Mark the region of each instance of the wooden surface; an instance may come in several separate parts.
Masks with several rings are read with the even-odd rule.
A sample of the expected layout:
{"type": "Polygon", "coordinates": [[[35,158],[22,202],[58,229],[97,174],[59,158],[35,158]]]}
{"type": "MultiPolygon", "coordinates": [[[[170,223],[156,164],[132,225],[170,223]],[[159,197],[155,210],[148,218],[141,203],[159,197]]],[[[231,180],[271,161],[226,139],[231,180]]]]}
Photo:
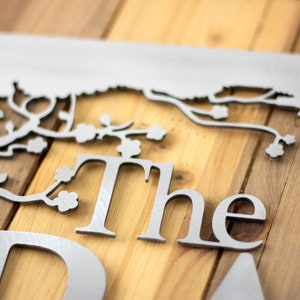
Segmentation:
{"type": "MultiPolygon", "coordinates": [[[[264,150],[270,142],[270,137],[262,134],[232,130],[219,130],[199,127],[184,117],[174,107],[147,102],[142,95],[126,92],[112,93],[80,99],[76,122],[88,121],[97,125],[102,113],[107,112],[117,125],[133,119],[136,127],[146,127],[160,122],[168,131],[166,138],[159,144],[144,140],[141,158],[162,162],[172,162],[176,165],[170,191],[185,188],[195,189],[203,194],[206,204],[202,238],[212,238],[211,220],[214,209],[226,196],[241,192],[254,195],[262,200],[267,210],[267,222],[263,225],[240,223],[231,224],[231,236],[243,240],[264,239],[264,246],[251,252],[255,258],[264,293],[267,299],[299,299],[300,239],[299,205],[300,185],[299,173],[300,161],[299,143],[300,139],[299,123],[295,113],[253,105],[247,106],[231,105],[230,120],[272,125],[283,132],[295,134],[298,143],[287,150],[285,156],[279,160],[273,161],[266,157],[264,150]]],[[[95,163],[85,167],[81,174],[67,189],[80,193],[80,207],[74,212],[63,215],[53,209],[37,204],[17,208],[4,201],[0,202],[1,215],[0,224],[2,229],[47,233],[67,238],[78,242],[94,252],[104,264],[107,276],[106,299],[205,299],[212,294],[238,255],[237,252],[187,248],[178,245],[175,240],[186,235],[190,210],[188,201],[179,200],[168,205],[161,231],[168,241],[164,244],[160,244],[138,241],[135,237],[146,230],[148,224],[157,182],[156,176],[151,176],[149,183],[145,184],[141,170],[125,167],[121,171],[107,221],[107,227],[118,233],[116,239],[76,234],[75,228],[87,225],[91,218],[104,168],[95,163]]],[[[299,22],[300,2],[296,0],[219,1],[139,0],[40,1],[36,0],[8,1],[0,0],[0,30],[5,31],[67,36],[104,38],[115,40],[281,52],[300,52],[299,22]]],[[[59,258],[41,251],[15,248],[11,253],[1,281],[0,299],[61,299],[66,287],[67,270],[59,258]]],[[[11,160],[1,160],[1,173],[8,173],[11,179],[7,187],[16,193],[34,193],[45,190],[52,182],[56,169],[66,165],[74,166],[78,153],[89,153],[115,155],[116,140],[79,146],[71,142],[54,142],[45,156],[40,157],[19,153],[11,160]]],[[[54,121],[48,126],[57,126],[54,121]]]]}

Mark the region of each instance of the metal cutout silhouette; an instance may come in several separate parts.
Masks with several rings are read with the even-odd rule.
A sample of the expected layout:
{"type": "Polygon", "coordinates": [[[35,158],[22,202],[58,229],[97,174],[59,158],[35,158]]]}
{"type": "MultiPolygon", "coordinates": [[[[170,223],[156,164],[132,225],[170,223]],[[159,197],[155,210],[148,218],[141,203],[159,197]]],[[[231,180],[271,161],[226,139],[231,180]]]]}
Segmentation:
{"type": "MultiPolygon", "coordinates": [[[[41,153],[47,147],[47,143],[44,137],[48,138],[63,139],[72,139],[79,143],[85,143],[94,140],[102,140],[106,137],[114,137],[119,139],[122,143],[117,147],[117,151],[124,157],[138,156],[142,150],[140,148],[141,144],[139,140],[129,138],[128,136],[145,135],[148,140],[154,140],[159,141],[166,135],[166,131],[162,126],[157,125],[144,129],[128,129],[133,125],[132,121],[126,123],[121,125],[113,125],[109,115],[104,114],[98,119],[103,128],[97,128],[93,125],[89,124],[80,123],[73,130],[73,125],[75,117],[76,105],[76,97],[70,97],[70,104],[69,111],[61,110],[58,115],[59,119],[65,123],[65,128],[61,131],[56,131],[41,127],[41,120],[50,116],[59,100],[55,98],[49,98],[49,106],[42,112],[36,113],[29,111],[27,107],[31,102],[40,100],[28,96],[20,106],[15,101],[15,96],[13,95],[7,99],[8,105],[12,110],[28,120],[25,124],[15,129],[13,123],[10,119],[5,123],[6,135],[0,137],[0,148],[7,148],[0,152],[0,157],[12,157],[15,150],[24,150],[30,153],[41,153]],[[31,132],[39,136],[28,140],[26,144],[21,144],[16,141],[26,138],[31,132]]],[[[5,120],[5,113],[0,109],[0,117],[5,120]]],[[[15,85],[14,93],[15,95],[17,87],[15,85]]]]}
{"type": "MultiPolygon", "coordinates": [[[[86,40],[66,39],[9,35],[1,34],[0,39],[2,46],[2,61],[0,65],[0,97],[6,98],[10,107],[16,112],[28,119],[28,123],[19,130],[15,130],[13,124],[9,121],[5,124],[7,135],[1,139],[0,147],[8,147],[5,155],[10,155],[16,149],[24,149],[30,152],[38,152],[47,146],[41,137],[64,138],[75,138],[79,143],[96,136],[101,137],[101,133],[95,133],[96,129],[90,125],[80,124],[72,130],[73,119],[77,96],[91,95],[97,92],[103,93],[109,90],[124,89],[141,92],[148,100],[168,103],[175,106],[192,121],[203,126],[252,130],[257,130],[273,135],[274,140],[265,151],[272,159],[284,155],[283,144],[290,145],[295,144],[295,137],[291,134],[282,135],[275,129],[265,125],[223,122],[218,120],[228,117],[228,109],[224,104],[235,102],[242,104],[257,103],[271,105],[277,107],[297,110],[300,117],[299,58],[295,55],[269,54],[192,48],[142,45],[86,40]],[[65,129],[60,133],[39,127],[40,120],[50,114],[58,99],[70,97],[71,104],[69,112],[62,111],[58,118],[66,123],[65,129]],[[226,87],[232,89],[236,88],[259,89],[265,92],[261,96],[250,98],[231,96],[220,97],[216,96],[226,87]],[[47,110],[39,114],[31,114],[26,108],[29,103],[42,97],[48,99],[51,103],[47,110]],[[29,96],[20,107],[14,101],[15,86],[16,82],[29,96]],[[27,145],[20,145],[16,141],[30,132],[36,133],[40,137],[29,141],[27,145]],[[192,103],[207,100],[213,106],[208,111],[189,105],[192,103]],[[214,119],[209,121],[202,116],[214,119]]],[[[117,136],[116,131],[112,130],[113,136],[117,136]]]]}

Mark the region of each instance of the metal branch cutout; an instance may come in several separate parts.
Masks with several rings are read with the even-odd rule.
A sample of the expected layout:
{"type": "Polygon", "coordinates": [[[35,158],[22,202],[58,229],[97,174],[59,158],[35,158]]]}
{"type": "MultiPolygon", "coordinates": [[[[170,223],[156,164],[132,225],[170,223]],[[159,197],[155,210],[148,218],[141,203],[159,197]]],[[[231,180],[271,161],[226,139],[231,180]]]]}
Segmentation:
{"type": "MultiPolygon", "coordinates": [[[[295,55],[262,53],[249,53],[241,51],[232,51],[179,47],[108,42],[95,40],[65,39],[1,34],[0,39],[2,46],[2,59],[0,63],[0,98],[6,99],[9,108],[26,119],[26,123],[18,128],[8,119],[4,124],[6,134],[0,138],[1,157],[12,156],[15,150],[24,150],[31,153],[39,153],[48,146],[43,138],[72,139],[80,144],[95,139],[102,140],[105,136],[118,137],[122,143],[117,149],[125,158],[140,154],[140,141],[131,139],[127,136],[143,134],[149,139],[160,140],[167,132],[159,125],[143,130],[129,129],[131,122],[116,126],[111,124],[110,118],[105,114],[99,119],[104,128],[98,128],[89,124],[79,124],[73,129],[77,98],[81,96],[105,92],[122,88],[142,93],[147,100],[168,103],[176,107],[193,122],[202,126],[261,131],[275,136],[273,142],[267,147],[266,152],[272,159],[284,155],[283,144],[290,145],[295,144],[295,137],[291,134],[282,134],[272,127],[265,125],[220,121],[228,116],[227,103],[251,104],[256,103],[296,110],[300,116],[299,58],[295,55]],[[62,131],[49,130],[41,126],[41,120],[50,115],[56,107],[59,99],[70,99],[69,111],[60,111],[58,118],[66,124],[62,131]],[[258,96],[245,98],[234,95],[219,96],[224,88],[258,89],[263,92],[258,96]],[[39,98],[46,98],[49,102],[47,109],[38,113],[32,112],[27,108],[39,98]],[[15,100],[16,84],[28,95],[22,104],[17,104],[15,100]],[[206,100],[212,105],[209,111],[194,106],[193,102],[204,102],[206,100]],[[38,136],[22,145],[19,140],[27,137],[30,132],[38,136]]],[[[4,112],[0,111],[0,117],[5,118],[4,112]]]]}
{"type": "Polygon", "coordinates": [[[192,107],[188,103],[195,99],[183,99],[166,94],[168,93],[149,91],[144,91],[144,95],[150,100],[171,103],[181,110],[181,112],[194,122],[199,125],[211,127],[230,128],[262,131],[274,136],[274,140],[265,151],[267,155],[272,158],[276,158],[282,156],[284,152],[281,142],[287,145],[292,145],[295,143],[295,139],[294,135],[288,134],[284,136],[280,134],[277,130],[269,126],[254,124],[213,121],[202,120],[200,116],[207,116],[216,120],[228,118],[228,110],[226,106],[221,106],[217,104],[223,104],[235,102],[242,104],[253,104],[255,103],[272,105],[284,108],[290,108],[298,110],[298,116],[300,116],[300,104],[293,98],[285,94],[277,92],[274,90],[270,90],[258,97],[248,98],[234,97],[236,96],[217,97],[214,95],[207,95],[208,100],[212,105],[213,103],[211,111],[207,111],[192,107]],[[269,99],[270,97],[279,95],[279,99],[269,99]],[[282,100],[286,97],[285,101],[282,100]]]}
{"type": "MultiPolygon", "coordinates": [[[[124,157],[130,157],[139,155],[141,151],[141,141],[129,138],[129,136],[144,135],[150,140],[160,141],[166,134],[166,130],[161,126],[157,125],[144,129],[129,129],[133,124],[132,120],[121,125],[113,125],[109,115],[104,114],[98,119],[103,128],[96,128],[94,125],[81,123],[74,128],[73,127],[75,116],[76,105],[77,97],[70,95],[70,102],[69,111],[61,110],[58,115],[59,119],[65,123],[65,128],[61,131],[56,131],[41,127],[41,122],[43,118],[50,116],[59,100],[55,98],[49,98],[49,105],[42,113],[34,113],[28,110],[28,104],[33,101],[39,100],[29,96],[23,101],[22,105],[17,105],[14,100],[16,96],[10,95],[7,100],[9,108],[28,120],[25,124],[20,126],[19,128],[15,128],[13,122],[9,120],[5,122],[6,135],[0,137],[0,148],[7,148],[0,152],[0,157],[6,157],[13,156],[14,150],[24,150],[30,153],[40,154],[47,146],[47,142],[42,137],[58,139],[72,139],[79,143],[85,143],[94,140],[103,140],[104,137],[114,137],[119,139],[122,143],[117,147],[117,151],[124,157]],[[16,141],[26,137],[31,133],[38,135],[38,137],[31,139],[25,144],[21,144],[16,141]]],[[[5,121],[5,113],[0,109],[0,118],[5,121]]]]}
{"type": "MultiPolygon", "coordinates": [[[[95,139],[100,141],[105,137],[114,137],[121,140],[121,144],[117,147],[117,151],[124,157],[130,157],[139,155],[141,151],[140,146],[141,144],[139,140],[132,140],[128,136],[141,135],[146,135],[146,139],[159,141],[165,136],[166,131],[162,126],[158,125],[153,126],[146,129],[128,129],[133,125],[132,121],[119,125],[112,125],[110,117],[104,113],[99,120],[103,128],[96,128],[94,125],[81,123],[74,128],[74,123],[77,100],[77,95],[70,95],[70,102],[69,111],[61,110],[57,117],[66,124],[62,131],[56,131],[41,127],[41,120],[51,115],[59,100],[55,97],[47,98],[49,105],[43,112],[35,113],[28,110],[29,103],[40,100],[28,95],[20,106],[15,101],[15,95],[18,84],[14,84],[14,93],[7,96],[7,103],[10,109],[21,116],[27,119],[27,123],[16,129],[14,123],[10,120],[4,121],[6,135],[0,137],[0,148],[5,149],[0,152],[0,157],[8,157],[12,156],[15,150],[24,150],[30,153],[41,153],[47,146],[47,142],[42,138],[67,139],[72,139],[79,143],[84,143],[95,139]],[[38,135],[38,137],[28,140],[26,145],[18,142],[21,138],[25,138],[31,133],[38,135]]],[[[196,123],[203,126],[258,130],[274,135],[274,140],[265,151],[272,159],[283,155],[284,151],[281,142],[287,145],[291,145],[295,143],[295,136],[288,134],[283,136],[276,130],[268,126],[240,123],[235,123],[215,121],[209,121],[201,118],[201,116],[209,117],[215,120],[223,119],[228,116],[228,110],[226,106],[214,105],[214,103],[228,103],[233,102],[244,103],[259,103],[275,105],[297,109],[297,105],[294,100],[290,101],[290,97],[282,94],[280,100],[274,99],[270,100],[269,97],[274,96],[280,93],[271,90],[259,97],[250,98],[226,97],[215,97],[215,95],[208,97],[209,102],[213,104],[211,110],[207,111],[189,105],[194,99],[181,99],[163,92],[143,91],[143,93],[147,99],[153,101],[166,102],[175,106],[186,116],[196,123]],[[286,103],[281,100],[282,96],[286,96],[286,103]]],[[[0,119],[5,120],[5,113],[0,109],[0,119]]]]}

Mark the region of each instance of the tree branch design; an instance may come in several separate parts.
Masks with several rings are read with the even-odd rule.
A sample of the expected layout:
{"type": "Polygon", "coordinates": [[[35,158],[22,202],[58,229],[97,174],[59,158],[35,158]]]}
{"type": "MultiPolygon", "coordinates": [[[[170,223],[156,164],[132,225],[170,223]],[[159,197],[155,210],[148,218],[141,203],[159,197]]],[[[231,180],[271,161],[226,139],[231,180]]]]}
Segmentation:
{"type": "MultiPolygon", "coordinates": [[[[5,189],[0,187],[0,197],[11,202],[17,203],[28,204],[38,202],[43,202],[47,205],[51,207],[57,207],[60,212],[63,213],[76,209],[78,205],[78,197],[77,193],[73,192],[69,192],[64,190],[59,192],[58,196],[53,200],[49,198],[49,194],[53,193],[60,185],[64,183],[68,183],[76,174],[79,168],[74,171],[69,167],[63,167],[65,168],[58,169],[56,173],[55,182],[49,187],[45,191],[38,193],[24,196],[15,194],[5,189]]],[[[0,184],[5,184],[8,178],[8,174],[0,174],[0,184]]]]}
{"type": "Polygon", "coordinates": [[[212,105],[212,109],[209,111],[201,110],[188,105],[189,101],[194,99],[185,99],[172,96],[165,93],[149,90],[144,91],[144,94],[147,99],[154,101],[171,103],[175,106],[192,121],[202,126],[213,127],[229,128],[251,130],[261,131],[274,136],[274,140],[265,150],[267,155],[272,158],[276,158],[282,156],[284,153],[282,143],[289,146],[295,144],[295,139],[294,135],[288,134],[284,136],[280,134],[277,130],[268,126],[245,123],[238,123],[215,121],[211,121],[203,119],[199,116],[207,116],[217,120],[228,118],[228,111],[227,107],[219,104],[225,104],[233,102],[244,104],[251,104],[255,103],[273,105],[284,108],[294,109],[298,110],[298,116],[300,116],[300,104],[293,98],[289,97],[286,99],[282,97],[270,100],[269,98],[277,94],[282,95],[285,94],[279,93],[272,89],[268,91],[264,94],[258,97],[248,98],[244,98],[232,96],[222,97],[217,97],[214,95],[208,95],[208,100],[212,105]]]}
{"type": "MultiPolygon", "coordinates": [[[[59,111],[58,118],[66,124],[62,131],[57,131],[48,129],[41,127],[41,120],[51,114],[59,100],[54,97],[47,98],[50,103],[47,109],[40,113],[32,113],[27,108],[31,102],[43,97],[33,97],[29,95],[21,105],[16,104],[15,100],[16,86],[13,94],[8,96],[7,101],[10,108],[15,112],[28,120],[28,122],[16,130],[12,121],[7,122],[5,127],[7,132],[5,136],[0,136],[0,148],[7,148],[0,152],[0,157],[11,157],[16,150],[24,150],[30,153],[41,153],[47,146],[47,142],[42,138],[67,139],[72,139],[79,143],[84,143],[93,140],[101,140],[105,137],[114,137],[121,140],[121,145],[117,147],[117,151],[124,157],[129,157],[140,154],[140,141],[130,139],[129,136],[141,135],[146,135],[147,139],[161,140],[167,132],[159,125],[151,127],[147,129],[129,129],[133,124],[133,122],[128,122],[121,125],[112,125],[109,115],[104,114],[99,120],[103,128],[97,128],[93,125],[80,123],[74,128],[74,122],[76,107],[77,95],[70,94],[70,106],[68,111],[59,111]],[[25,144],[20,144],[17,141],[28,136],[31,132],[39,137],[30,140],[25,144]]],[[[284,152],[282,144],[291,145],[295,143],[295,137],[290,134],[284,135],[280,134],[277,130],[268,126],[255,124],[225,122],[221,120],[228,118],[228,109],[224,104],[235,102],[242,104],[260,103],[288,109],[297,109],[299,117],[300,104],[291,96],[285,93],[278,92],[274,89],[267,89],[262,95],[250,98],[237,97],[233,95],[221,97],[217,97],[216,94],[206,96],[208,101],[213,107],[209,110],[205,110],[193,107],[190,103],[196,99],[182,98],[171,95],[166,92],[157,91],[146,89],[141,89],[141,91],[148,100],[167,103],[174,105],[186,116],[195,123],[202,126],[262,131],[274,136],[273,142],[267,147],[266,152],[269,157],[274,158],[282,156],[284,152]],[[202,118],[204,116],[214,119],[210,120],[202,118]],[[270,99],[270,97],[275,97],[275,99],[270,99]]],[[[0,119],[5,117],[4,112],[0,110],[0,119]]]]}
{"type": "MultiPolygon", "coordinates": [[[[25,150],[30,153],[40,154],[47,147],[47,143],[42,137],[58,139],[72,139],[79,143],[85,143],[94,140],[103,140],[104,137],[113,137],[119,139],[122,143],[117,147],[117,151],[125,157],[129,157],[139,155],[141,151],[140,147],[142,143],[138,140],[132,140],[129,136],[145,135],[148,140],[160,141],[166,135],[166,131],[161,125],[152,126],[146,129],[128,129],[134,124],[132,121],[119,125],[112,125],[111,119],[107,114],[103,114],[99,120],[103,128],[97,128],[93,125],[80,123],[74,129],[73,127],[75,116],[77,96],[70,94],[70,106],[69,111],[60,111],[58,116],[60,120],[66,123],[63,131],[55,131],[40,127],[41,120],[51,114],[58,100],[54,98],[49,98],[50,104],[48,108],[41,113],[37,114],[28,111],[27,107],[30,102],[37,99],[29,96],[19,107],[14,101],[14,95],[10,95],[7,100],[9,105],[12,110],[28,120],[29,121],[18,129],[14,129],[14,125],[10,120],[6,125],[7,135],[0,137],[0,148],[8,147],[7,149],[0,152],[0,157],[12,157],[15,150],[25,150]],[[17,140],[27,137],[31,132],[39,136],[31,139],[25,144],[16,143],[17,140]]],[[[5,117],[4,112],[0,110],[0,119],[5,117]]]]}

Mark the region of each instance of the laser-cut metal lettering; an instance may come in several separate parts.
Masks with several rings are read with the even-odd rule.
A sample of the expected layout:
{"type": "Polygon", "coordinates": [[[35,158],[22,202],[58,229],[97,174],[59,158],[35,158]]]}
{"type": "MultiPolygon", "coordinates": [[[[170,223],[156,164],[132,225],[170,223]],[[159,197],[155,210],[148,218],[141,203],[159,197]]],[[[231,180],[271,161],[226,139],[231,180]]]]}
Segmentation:
{"type": "MultiPolygon", "coordinates": [[[[61,191],[55,199],[51,200],[48,195],[55,191],[61,184],[71,182],[76,176],[82,166],[91,162],[105,163],[105,169],[101,185],[99,191],[93,215],[90,224],[76,229],[77,233],[96,234],[112,237],[116,237],[116,233],[106,228],[105,224],[120,168],[123,165],[128,165],[128,164],[142,168],[144,172],[145,180],[148,181],[152,169],[158,170],[160,175],[149,225],[147,232],[138,236],[139,239],[161,242],[166,241],[160,234],[160,229],[165,208],[168,202],[176,198],[186,198],[190,200],[192,204],[192,212],[188,232],[186,237],[178,240],[182,245],[194,247],[218,247],[240,250],[249,250],[259,247],[263,241],[249,242],[242,242],[232,239],[226,231],[226,218],[233,218],[241,220],[264,221],[266,217],[266,212],[264,206],[259,199],[250,195],[234,195],[223,200],[217,207],[212,221],[213,229],[217,241],[205,241],[201,239],[200,235],[204,210],[204,200],[202,195],[197,191],[190,189],[182,189],[169,193],[169,189],[173,171],[173,163],[154,163],[149,160],[95,155],[82,155],[78,157],[75,167],[73,169],[67,166],[57,170],[54,183],[47,189],[43,192],[37,194],[22,196],[16,195],[0,187],[0,196],[5,199],[13,202],[26,203],[41,201],[50,206],[57,206],[60,212],[65,212],[74,209],[78,206],[78,195],[73,192],[69,192],[65,190],[61,191]],[[254,211],[252,215],[248,215],[228,212],[229,205],[239,200],[245,200],[253,205],[254,211]]],[[[149,201],[149,199],[144,199],[144,201],[149,201]]]]}
{"type": "Polygon", "coordinates": [[[6,262],[9,253],[12,248],[17,246],[33,248],[37,248],[43,250],[50,251],[60,256],[65,262],[68,272],[68,282],[64,297],[65,300],[82,299],[89,299],[94,300],[103,299],[106,287],[106,278],[104,269],[97,256],[86,248],[72,241],[58,237],[44,234],[37,233],[23,232],[5,231],[1,230],[0,233],[0,276],[2,275],[6,262]]]}

